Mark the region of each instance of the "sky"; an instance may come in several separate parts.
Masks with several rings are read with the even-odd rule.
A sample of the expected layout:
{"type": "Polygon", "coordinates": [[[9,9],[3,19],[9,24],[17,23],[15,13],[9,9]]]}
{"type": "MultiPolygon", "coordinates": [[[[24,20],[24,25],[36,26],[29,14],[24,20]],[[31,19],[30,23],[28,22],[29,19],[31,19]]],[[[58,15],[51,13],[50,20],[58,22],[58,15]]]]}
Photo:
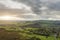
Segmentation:
{"type": "Polygon", "coordinates": [[[15,16],[21,19],[28,20],[60,20],[60,0],[0,0],[0,16],[3,15],[10,15],[15,16]]]}

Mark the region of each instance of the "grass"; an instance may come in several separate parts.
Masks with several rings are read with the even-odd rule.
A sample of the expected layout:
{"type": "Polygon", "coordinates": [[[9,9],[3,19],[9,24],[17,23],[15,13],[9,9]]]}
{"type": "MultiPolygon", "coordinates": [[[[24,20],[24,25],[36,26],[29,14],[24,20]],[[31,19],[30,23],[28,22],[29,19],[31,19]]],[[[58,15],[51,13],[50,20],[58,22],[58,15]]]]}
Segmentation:
{"type": "Polygon", "coordinates": [[[12,31],[16,31],[20,33],[18,34],[23,35],[20,37],[27,38],[36,37],[42,40],[60,40],[60,38],[56,38],[53,36],[49,36],[47,39],[46,36],[43,36],[31,33],[29,34],[28,35],[29,31],[27,30],[37,30],[39,28],[27,28],[23,29],[19,27],[15,27],[7,26],[3,26],[1,27],[0,25],[0,28],[3,28],[10,31],[11,32],[12,31]]]}

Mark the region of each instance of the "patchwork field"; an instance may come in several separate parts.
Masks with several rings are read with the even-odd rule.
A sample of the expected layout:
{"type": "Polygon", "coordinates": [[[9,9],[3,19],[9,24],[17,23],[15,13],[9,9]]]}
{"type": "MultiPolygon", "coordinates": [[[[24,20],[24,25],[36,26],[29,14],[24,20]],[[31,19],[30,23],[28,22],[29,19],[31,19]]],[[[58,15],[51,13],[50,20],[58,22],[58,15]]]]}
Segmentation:
{"type": "Polygon", "coordinates": [[[28,22],[16,22],[12,24],[0,24],[0,40],[60,40],[60,22],[58,21],[30,21],[32,22],[26,21],[28,22]]]}

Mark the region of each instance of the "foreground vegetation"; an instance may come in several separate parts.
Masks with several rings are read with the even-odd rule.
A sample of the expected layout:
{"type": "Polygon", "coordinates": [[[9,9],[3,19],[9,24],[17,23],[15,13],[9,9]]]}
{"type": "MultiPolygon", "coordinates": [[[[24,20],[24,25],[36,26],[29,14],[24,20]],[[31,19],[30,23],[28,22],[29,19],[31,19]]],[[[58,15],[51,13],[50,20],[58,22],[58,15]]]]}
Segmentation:
{"type": "Polygon", "coordinates": [[[0,40],[60,40],[60,27],[59,23],[55,23],[54,25],[54,22],[49,22],[43,21],[45,22],[42,21],[40,22],[21,22],[23,23],[19,22],[21,23],[10,24],[0,25],[0,40]]]}

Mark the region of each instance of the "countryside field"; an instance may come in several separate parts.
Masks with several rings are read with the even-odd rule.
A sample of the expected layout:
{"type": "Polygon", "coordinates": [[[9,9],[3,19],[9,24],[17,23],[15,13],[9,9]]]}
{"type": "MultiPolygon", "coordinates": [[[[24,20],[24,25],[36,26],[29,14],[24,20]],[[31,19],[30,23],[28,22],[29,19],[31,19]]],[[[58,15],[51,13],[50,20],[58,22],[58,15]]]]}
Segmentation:
{"type": "Polygon", "coordinates": [[[0,40],[60,40],[60,0],[0,0],[0,40]]]}
{"type": "Polygon", "coordinates": [[[0,40],[60,40],[60,24],[59,26],[60,22],[58,21],[45,21],[47,20],[43,21],[42,20],[38,21],[33,21],[19,22],[14,22],[11,24],[1,24],[0,27],[0,40]]]}

